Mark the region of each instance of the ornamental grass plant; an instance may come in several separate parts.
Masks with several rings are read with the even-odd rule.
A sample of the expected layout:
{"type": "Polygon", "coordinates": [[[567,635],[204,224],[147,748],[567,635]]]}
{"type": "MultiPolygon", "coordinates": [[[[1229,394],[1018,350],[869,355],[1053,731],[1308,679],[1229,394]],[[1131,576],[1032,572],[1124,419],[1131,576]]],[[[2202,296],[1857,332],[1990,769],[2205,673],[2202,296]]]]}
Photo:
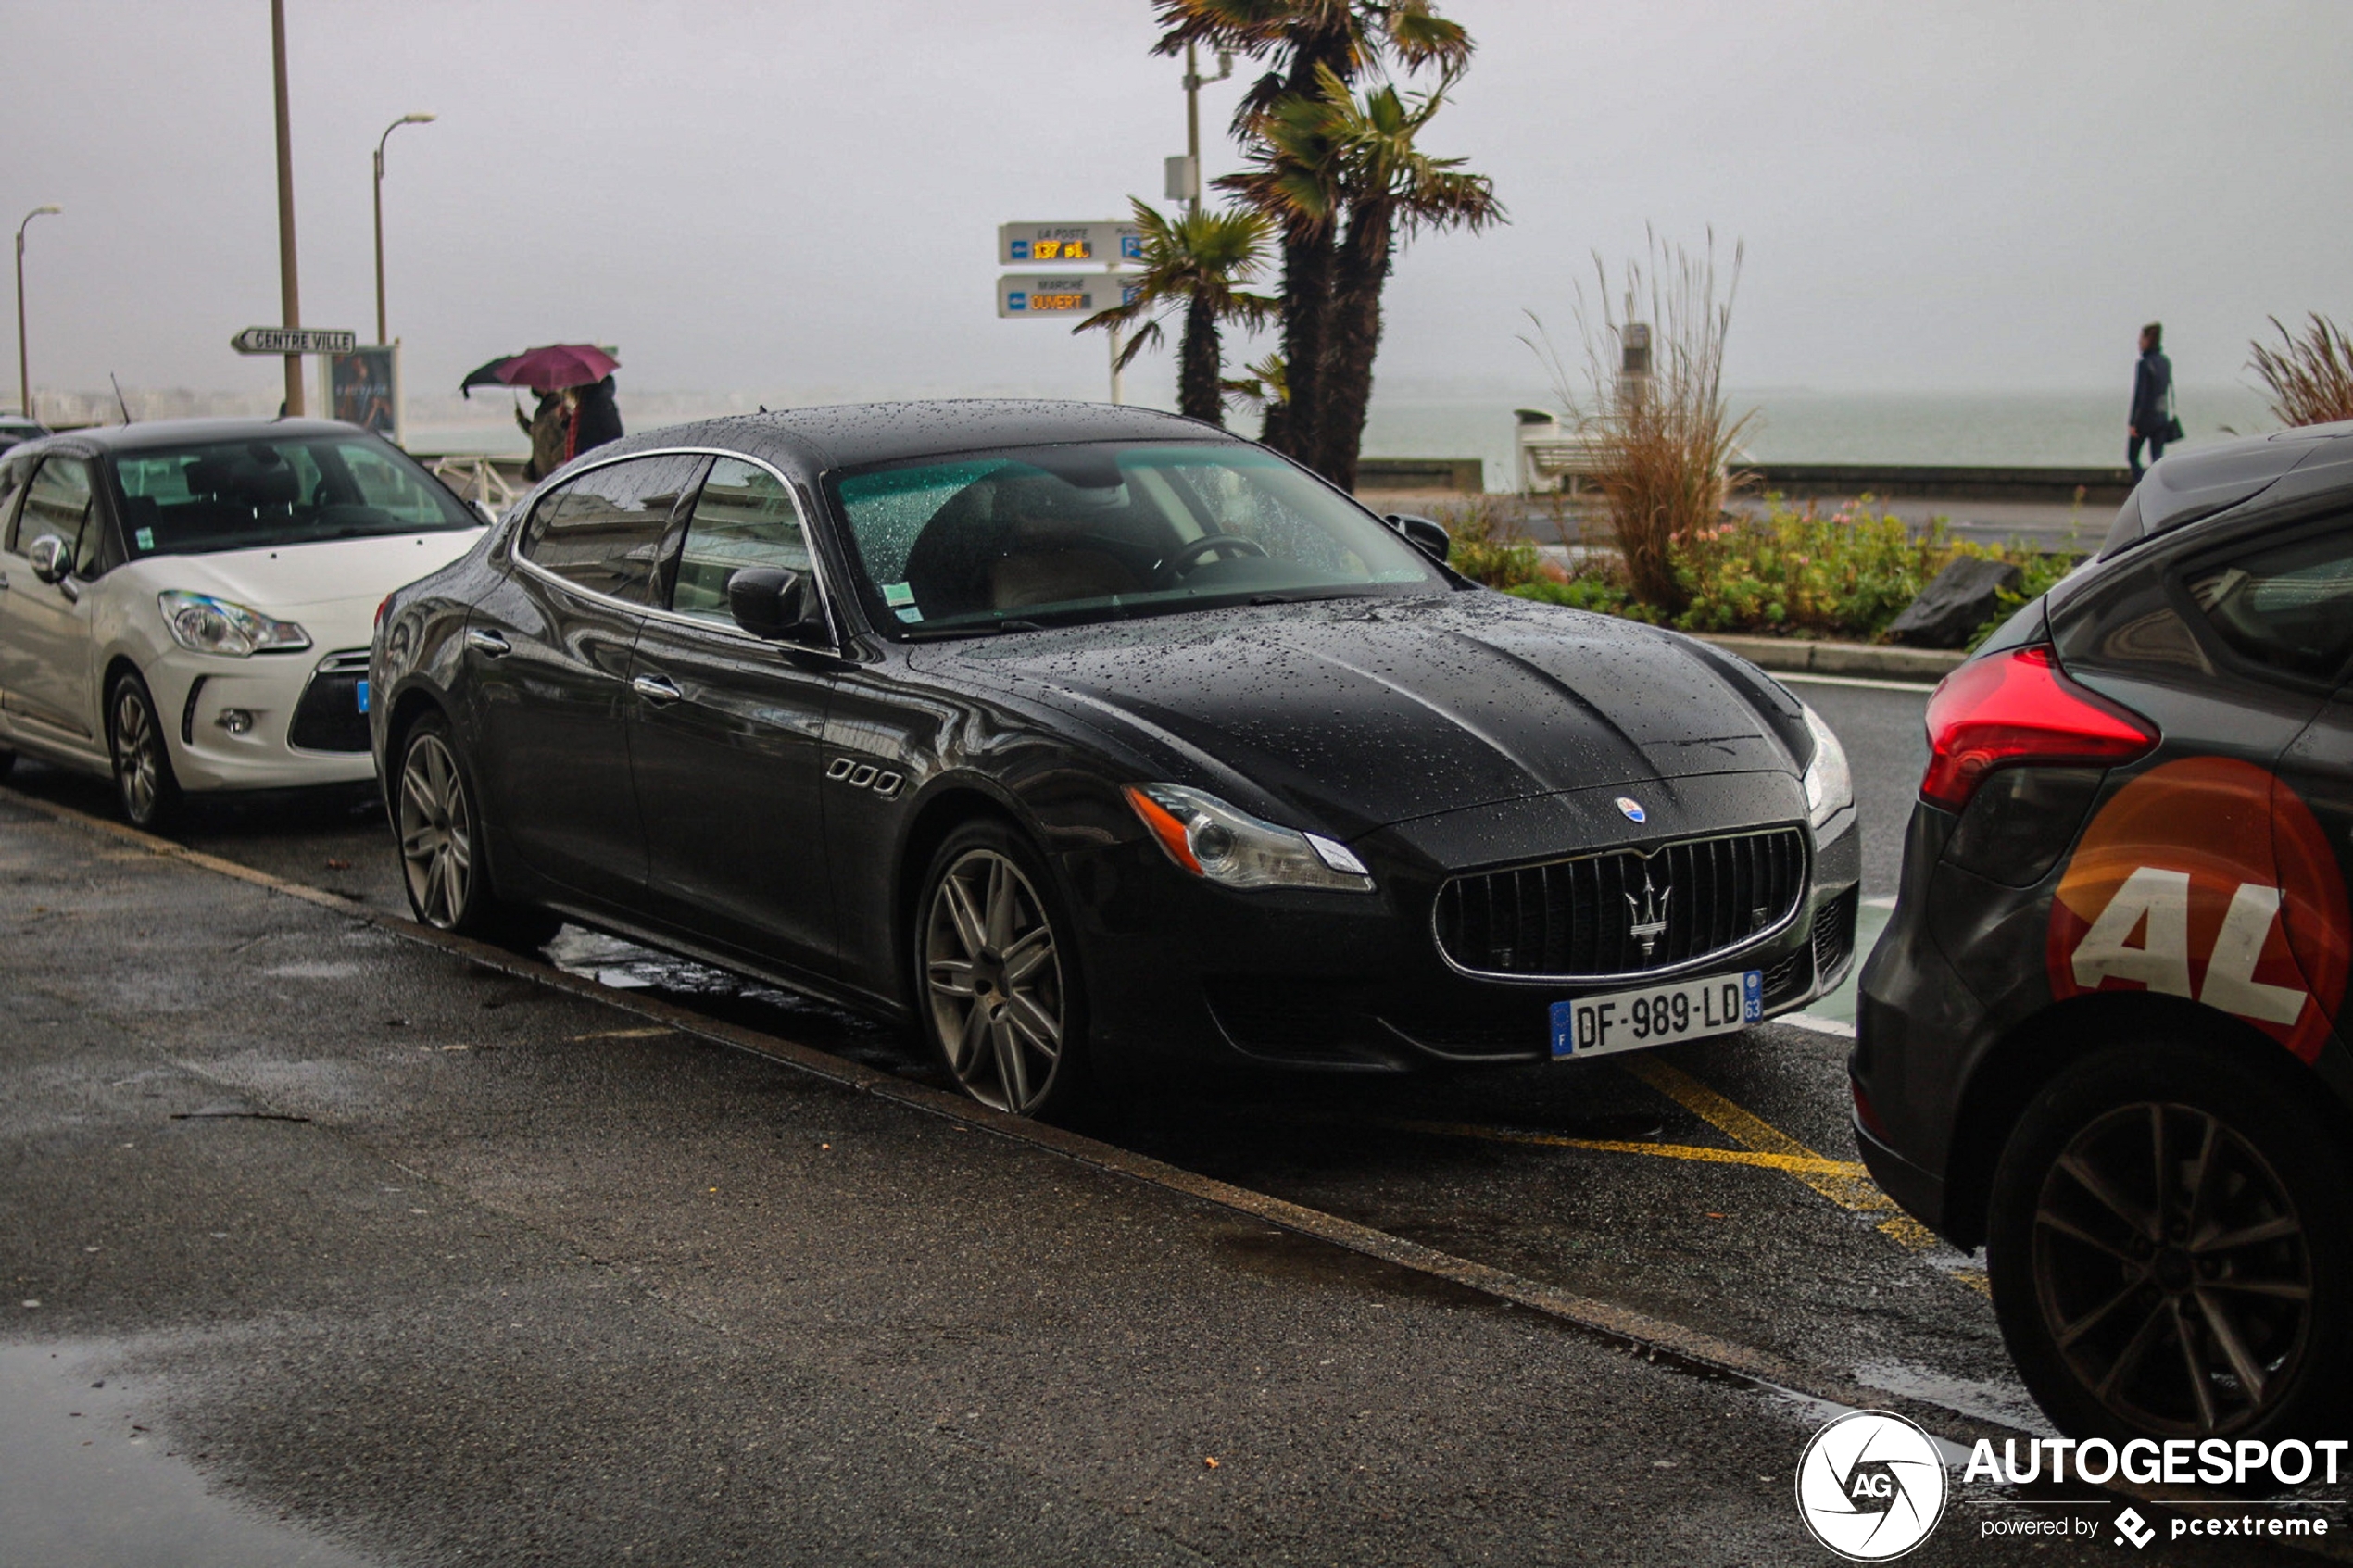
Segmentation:
{"type": "Polygon", "coordinates": [[[1588,446],[1585,477],[1604,497],[1613,535],[1635,598],[1665,617],[1680,616],[1691,600],[1678,563],[1721,517],[1728,495],[1743,483],[1731,467],[1750,415],[1733,417],[1722,391],[1723,355],[1743,251],[1735,245],[1730,273],[1719,293],[1713,233],[1699,256],[1650,235],[1646,258],[1627,263],[1615,288],[1606,265],[1595,255],[1598,320],[1580,285],[1577,315],[1582,345],[1582,374],[1574,374],[1538,318],[1529,315],[1536,335],[1523,339],[1544,365],[1561,406],[1588,446]]]}
{"type": "Polygon", "coordinates": [[[2353,336],[2314,311],[2302,335],[2293,333],[2275,317],[2270,319],[2282,342],[2276,348],[2260,342],[2253,344],[2251,365],[2269,395],[2268,411],[2285,426],[2296,427],[2353,420],[2353,336]]]}

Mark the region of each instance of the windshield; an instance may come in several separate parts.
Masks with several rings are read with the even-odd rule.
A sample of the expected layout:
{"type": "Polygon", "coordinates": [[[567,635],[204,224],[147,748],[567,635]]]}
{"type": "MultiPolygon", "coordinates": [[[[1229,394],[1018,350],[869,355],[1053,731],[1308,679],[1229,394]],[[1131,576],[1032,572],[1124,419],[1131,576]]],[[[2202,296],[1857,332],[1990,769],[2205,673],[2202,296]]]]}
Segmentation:
{"type": "Polygon", "coordinates": [[[904,635],[953,634],[1014,626],[1109,620],[1238,601],[1443,591],[1447,582],[1416,548],[1315,480],[1273,454],[1242,444],[1202,443],[1173,445],[1079,444],[975,453],[901,463],[841,478],[832,485],[866,581],[862,586],[877,624],[904,635]]]}
{"type": "Polygon", "coordinates": [[[270,436],[117,453],[108,459],[123,499],[123,533],[132,558],[288,546],[338,539],[481,527],[483,521],[405,455],[372,437],[357,435],[270,436]]]}

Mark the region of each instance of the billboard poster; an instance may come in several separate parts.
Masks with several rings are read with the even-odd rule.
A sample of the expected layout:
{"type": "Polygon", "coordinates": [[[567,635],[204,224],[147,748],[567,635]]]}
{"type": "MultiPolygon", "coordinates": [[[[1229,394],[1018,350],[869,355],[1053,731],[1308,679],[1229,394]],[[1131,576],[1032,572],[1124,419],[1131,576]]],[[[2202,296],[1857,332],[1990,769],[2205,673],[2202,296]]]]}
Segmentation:
{"type": "Polygon", "coordinates": [[[322,408],[327,417],[370,429],[397,444],[401,438],[397,345],[360,346],[348,353],[325,355],[321,359],[322,408]]]}

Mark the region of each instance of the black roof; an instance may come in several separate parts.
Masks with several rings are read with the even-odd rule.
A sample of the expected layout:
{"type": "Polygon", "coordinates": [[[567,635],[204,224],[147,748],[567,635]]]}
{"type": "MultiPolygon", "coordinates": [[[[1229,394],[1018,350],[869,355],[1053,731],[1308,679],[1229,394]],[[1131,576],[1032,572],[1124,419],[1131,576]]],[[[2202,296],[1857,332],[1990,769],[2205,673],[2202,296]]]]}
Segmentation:
{"type": "Polygon", "coordinates": [[[992,447],[1113,440],[1209,441],[1240,439],[1198,420],[1144,408],[1045,399],[963,399],[835,405],[721,418],[642,433],[598,450],[600,457],[663,445],[734,445],[774,458],[788,458],[814,471],[992,447]]]}
{"type": "Polygon", "coordinates": [[[2230,509],[2268,492],[2271,500],[2296,500],[2353,484],[2353,421],[2295,428],[2196,447],[2169,457],[2149,468],[2126,501],[2100,552],[2108,556],[2139,541],[2230,509]]]}

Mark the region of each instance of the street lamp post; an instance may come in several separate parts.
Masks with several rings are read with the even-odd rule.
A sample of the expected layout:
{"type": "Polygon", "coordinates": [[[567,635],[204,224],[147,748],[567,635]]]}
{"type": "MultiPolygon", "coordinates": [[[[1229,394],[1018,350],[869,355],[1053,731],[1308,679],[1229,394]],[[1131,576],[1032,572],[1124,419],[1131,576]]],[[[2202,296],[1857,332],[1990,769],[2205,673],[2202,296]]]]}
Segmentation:
{"type": "MultiPolygon", "coordinates": [[[[282,324],[290,330],[300,326],[287,73],[287,53],[283,0],[271,0],[272,57],[282,305],[282,324]]],[[[283,360],[284,398],[282,410],[287,417],[301,418],[305,411],[301,355],[289,353],[283,360]]]]}
{"type": "Polygon", "coordinates": [[[1231,52],[1219,50],[1220,73],[1212,79],[1201,76],[1195,45],[1189,41],[1186,50],[1186,72],[1182,82],[1187,100],[1187,153],[1180,166],[1173,159],[1166,196],[1185,202],[1188,211],[1197,211],[1201,197],[1201,150],[1199,108],[1199,92],[1202,86],[1227,80],[1234,70],[1231,52]]]}
{"type": "Polygon", "coordinates": [[[34,217],[57,214],[63,209],[56,205],[44,205],[32,209],[21,221],[16,233],[15,248],[17,310],[19,351],[20,410],[28,420],[35,419],[30,387],[28,353],[26,340],[26,317],[24,285],[25,231],[34,217]]]}
{"type": "Polygon", "coordinates": [[[374,250],[376,295],[376,343],[388,343],[385,300],[382,192],[384,166],[384,148],[391,133],[405,125],[430,123],[437,117],[432,113],[410,113],[393,122],[384,132],[373,155],[374,250]]]}

